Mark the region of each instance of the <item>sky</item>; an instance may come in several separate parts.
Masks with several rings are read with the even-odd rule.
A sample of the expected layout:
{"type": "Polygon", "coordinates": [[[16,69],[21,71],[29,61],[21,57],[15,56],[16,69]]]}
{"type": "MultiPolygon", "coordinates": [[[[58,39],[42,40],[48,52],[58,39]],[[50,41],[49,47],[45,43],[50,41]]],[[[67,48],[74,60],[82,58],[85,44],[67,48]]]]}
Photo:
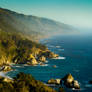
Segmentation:
{"type": "Polygon", "coordinates": [[[75,26],[75,27],[86,28],[92,28],[92,0],[0,0],[0,7],[5,8],[21,13],[28,15],[34,15],[36,16],[49,18],[63,23],[75,26]]]}

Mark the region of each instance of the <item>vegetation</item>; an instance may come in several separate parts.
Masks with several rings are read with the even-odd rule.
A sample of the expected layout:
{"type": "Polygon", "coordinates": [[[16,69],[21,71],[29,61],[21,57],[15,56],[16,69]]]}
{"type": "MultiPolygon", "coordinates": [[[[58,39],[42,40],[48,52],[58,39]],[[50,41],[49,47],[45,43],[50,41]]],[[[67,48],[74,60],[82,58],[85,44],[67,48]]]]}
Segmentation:
{"type": "Polygon", "coordinates": [[[23,35],[25,35],[28,39],[35,40],[36,40],[42,37],[47,37],[49,34],[50,36],[62,33],[70,33],[74,32],[75,29],[71,26],[66,24],[60,23],[49,19],[43,18],[38,17],[30,15],[30,16],[22,14],[17,13],[13,11],[11,11],[7,9],[0,8],[0,29],[4,30],[4,31],[16,33],[18,32],[23,35]]]}
{"type": "Polygon", "coordinates": [[[44,51],[45,49],[46,51],[46,47],[43,45],[36,42],[34,42],[25,38],[24,36],[24,38],[20,35],[16,33],[17,34],[14,33],[6,32],[2,30],[0,30],[0,65],[5,64],[7,64],[17,62],[15,63],[19,62],[17,63],[23,63],[29,59],[30,55],[31,54],[35,53],[37,49],[38,50],[39,49],[44,51]]]}
{"type": "Polygon", "coordinates": [[[31,75],[22,73],[19,73],[13,80],[12,82],[8,82],[3,80],[5,78],[0,79],[0,92],[56,92],[56,91],[42,83],[42,82],[35,80],[31,75]]]}
{"type": "Polygon", "coordinates": [[[64,88],[60,87],[59,90],[59,92],[65,92],[64,88]]]}

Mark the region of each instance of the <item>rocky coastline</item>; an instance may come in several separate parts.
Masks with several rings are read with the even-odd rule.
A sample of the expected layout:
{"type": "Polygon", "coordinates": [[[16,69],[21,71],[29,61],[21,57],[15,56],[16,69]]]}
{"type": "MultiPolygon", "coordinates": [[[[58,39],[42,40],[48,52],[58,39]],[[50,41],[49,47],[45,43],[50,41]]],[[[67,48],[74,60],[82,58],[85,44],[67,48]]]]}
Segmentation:
{"type": "MultiPolygon", "coordinates": [[[[49,50],[44,51],[38,50],[39,51],[35,51],[35,55],[34,53],[30,54],[26,61],[25,62],[21,62],[17,60],[13,63],[16,64],[24,64],[32,66],[39,65],[37,64],[41,65],[45,65],[43,64],[47,62],[45,61],[48,59],[58,58],[59,56],[59,55],[54,53],[49,50]]],[[[2,64],[0,67],[1,67],[0,70],[0,71],[7,72],[13,70],[11,65],[12,63],[11,64],[12,61],[8,62],[7,64],[7,62],[2,64]]]]}

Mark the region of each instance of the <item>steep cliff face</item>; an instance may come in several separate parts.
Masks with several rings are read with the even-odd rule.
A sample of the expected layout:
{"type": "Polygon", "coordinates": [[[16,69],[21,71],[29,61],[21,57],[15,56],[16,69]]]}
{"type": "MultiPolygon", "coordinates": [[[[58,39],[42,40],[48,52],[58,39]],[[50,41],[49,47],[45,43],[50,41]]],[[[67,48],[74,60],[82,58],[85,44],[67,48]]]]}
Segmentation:
{"type": "Polygon", "coordinates": [[[12,63],[23,64],[35,65],[39,63],[44,61],[44,63],[46,59],[49,58],[54,58],[55,56],[55,54],[48,50],[47,47],[39,43],[35,42],[32,41],[27,39],[25,36],[23,38],[20,34],[16,33],[18,34],[2,31],[4,30],[0,30],[0,66],[4,65],[8,65],[12,63]]]}

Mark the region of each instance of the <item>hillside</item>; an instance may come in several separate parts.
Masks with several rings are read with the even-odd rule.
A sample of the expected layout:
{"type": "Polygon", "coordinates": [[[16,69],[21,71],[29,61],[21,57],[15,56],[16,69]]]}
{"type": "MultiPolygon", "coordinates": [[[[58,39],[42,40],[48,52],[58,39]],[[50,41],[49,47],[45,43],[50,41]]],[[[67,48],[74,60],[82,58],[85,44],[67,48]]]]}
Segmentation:
{"type": "Polygon", "coordinates": [[[35,65],[41,63],[42,65],[44,61],[45,62],[47,58],[57,58],[58,56],[59,55],[55,54],[47,49],[46,46],[42,45],[37,42],[34,41],[38,40],[43,37],[51,36],[55,34],[65,33],[72,32],[73,30],[73,28],[71,26],[61,23],[48,19],[44,18],[42,18],[34,16],[30,16],[17,13],[16,12],[5,9],[0,8],[0,64],[1,66],[7,64],[16,63],[18,64],[23,63],[21,64],[35,65]]]}
{"type": "Polygon", "coordinates": [[[14,32],[14,34],[9,32],[5,32],[2,30],[0,30],[0,65],[3,65],[13,63],[26,63],[26,62],[31,60],[31,56],[30,58],[31,53],[33,56],[35,52],[36,54],[36,50],[38,53],[38,50],[43,51],[47,50],[46,49],[46,48],[45,46],[40,44],[36,42],[34,42],[25,38],[21,37],[21,35],[19,34],[15,34],[14,32]]]}
{"type": "Polygon", "coordinates": [[[17,33],[14,33],[6,32],[2,30],[0,30],[0,66],[5,65],[10,65],[11,63],[20,64],[35,65],[39,64],[39,63],[43,64],[46,60],[48,58],[54,58],[58,57],[58,55],[53,53],[50,51],[49,51],[47,47],[39,43],[28,39],[24,37],[17,33]]]}
{"type": "MultiPolygon", "coordinates": [[[[28,74],[20,73],[18,74],[17,75],[15,78],[11,79],[3,77],[0,76],[0,92],[57,92],[55,90],[47,86],[43,83],[41,81],[35,80],[33,76],[28,74]]],[[[65,92],[63,91],[58,91],[61,92],[65,92]]]]}
{"type": "Polygon", "coordinates": [[[22,35],[24,35],[24,33],[27,38],[32,40],[33,39],[33,40],[37,39],[48,36],[52,36],[57,34],[70,33],[74,32],[74,28],[72,26],[65,24],[52,20],[44,18],[34,16],[30,15],[26,15],[18,13],[15,12],[7,9],[0,8],[0,29],[1,29],[8,32],[12,32],[15,33],[13,32],[17,33],[17,32],[21,34],[22,35]],[[34,37],[34,39],[32,38],[34,37]]]}

